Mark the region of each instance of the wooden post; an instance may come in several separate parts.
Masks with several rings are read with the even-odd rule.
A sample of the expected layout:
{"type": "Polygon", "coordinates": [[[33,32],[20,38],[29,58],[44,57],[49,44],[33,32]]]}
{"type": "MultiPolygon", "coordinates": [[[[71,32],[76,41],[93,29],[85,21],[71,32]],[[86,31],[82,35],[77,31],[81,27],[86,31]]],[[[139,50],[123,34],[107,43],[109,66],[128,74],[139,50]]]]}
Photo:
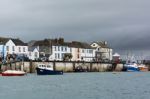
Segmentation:
{"type": "Polygon", "coordinates": [[[54,72],[56,69],[56,64],[54,60],[53,62],[53,66],[54,72]]]}
{"type": "Polygon", "coordinates": [[[33,68],[32,59],[30,62],[29,72],[32,73],[32,66],[33,68]]]}
{"type": "Polygon", "coordinates": [[[92,67],[93,63],[91,61],[90,63],[90,72],[92,72],[92,69],[93,65],[92,67]]]}
{"type": "Polygon", "coordinates": [[[16,69],[16,61],[14,62],[15,64],[15,71],[16,69]]]}
{"type": "Polygon", "coordinates": [[[73,66],[73,71],[75,71],[75,62],[72,62],[73,66]]]}
{"type": "Polygon", "coordinates": [[[10,62],[10,70],[12,70],[12,62],[10,62]]]}
{"type": "Polygon", "coordinates": [[[112,66],[113,69],[112,69],[114,72],[117,66],[117,63],[113,63],[112,66]]]}

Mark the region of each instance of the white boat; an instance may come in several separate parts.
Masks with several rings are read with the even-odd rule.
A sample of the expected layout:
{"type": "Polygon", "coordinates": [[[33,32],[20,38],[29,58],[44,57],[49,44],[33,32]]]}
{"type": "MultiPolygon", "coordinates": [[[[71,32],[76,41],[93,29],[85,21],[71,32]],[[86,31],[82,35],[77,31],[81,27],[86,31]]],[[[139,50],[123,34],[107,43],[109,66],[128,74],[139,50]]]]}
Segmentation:
{"type": "Polygon", "coordinates": [[[27,73],[26,72],[18,70],[7,70],[3,72],[2,71],[2,76],[23,76],[27,73]]]}

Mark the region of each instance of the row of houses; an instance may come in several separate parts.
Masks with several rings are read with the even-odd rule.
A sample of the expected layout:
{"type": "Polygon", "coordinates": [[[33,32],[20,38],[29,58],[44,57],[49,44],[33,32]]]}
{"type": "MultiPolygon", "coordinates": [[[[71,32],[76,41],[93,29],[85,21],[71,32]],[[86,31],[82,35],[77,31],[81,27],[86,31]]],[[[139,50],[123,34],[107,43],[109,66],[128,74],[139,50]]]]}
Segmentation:
{"type": "Polygon", "coordinates": [[[112,60],[112,54],[113,50],[109,47],[106,41],[102,42],[94,42],[90,44],[83,42],[74,41],[70,42],[65,42],[63,38],[55,39],[48,39],[33,41],[28,42],[30,43],[25,43],[19,39],[7,38],[2,38],[1,36],[0,41],[0,56],[4,59],[6,59],[7,55],[13,54],[18,55],[22,55],[26,56],[31,60],[46,60],[53,61],[53,60],[60,61],[66,60],[75,61],[97,61],[108,60],[112,60]]]}

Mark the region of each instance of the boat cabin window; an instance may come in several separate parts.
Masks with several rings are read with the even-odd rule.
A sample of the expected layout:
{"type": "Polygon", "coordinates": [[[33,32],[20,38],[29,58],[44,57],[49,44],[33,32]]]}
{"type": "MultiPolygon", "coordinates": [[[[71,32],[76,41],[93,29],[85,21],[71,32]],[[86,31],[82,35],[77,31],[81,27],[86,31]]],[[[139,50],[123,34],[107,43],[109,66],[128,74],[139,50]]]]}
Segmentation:
{"type": "Polygon", "coordinates": [[[40,65],[37,67],[46,68],[52,68],[52,66],[50,65],[40,65]]]}
{"type": "Polygon", "coordinates": [[[49,65],[46,66],[49,68],[51,68],[51,66],[49,65]]]}
{"type": "Polygon", "coordinates": [[[45,65],[39,65],[39,67],[45,67],[45,65]]]}
{"type": "Polygon", "coordinates": [[[44,64],[43,67],[46,67],[44,64]]]}

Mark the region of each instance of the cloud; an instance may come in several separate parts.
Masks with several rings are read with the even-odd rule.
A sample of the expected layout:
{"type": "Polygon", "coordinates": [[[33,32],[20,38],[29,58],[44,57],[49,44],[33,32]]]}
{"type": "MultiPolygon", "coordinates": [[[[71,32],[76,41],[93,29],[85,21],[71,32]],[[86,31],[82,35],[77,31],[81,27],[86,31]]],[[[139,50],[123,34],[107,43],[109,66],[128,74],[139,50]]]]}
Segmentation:
{"type": "Polygon", "coordinates": [[[28,41],[34,39],[52,38],[59,37],[63,37],[67,40],[77,40],[91,42],[89,41],[94,41],[107,40],[113,48],[118,49],[144,49],[144,48],[148,49],[150,25],[150,15],[149,11],[150,7],[150,1],[146,0],[127,0],[123,1],[117,0],[63,0],[15,0],[6,0],[4,1],[0,0],[0,35],[8,37],[18,37],[24,40],[24,41],[28,41]]]}

